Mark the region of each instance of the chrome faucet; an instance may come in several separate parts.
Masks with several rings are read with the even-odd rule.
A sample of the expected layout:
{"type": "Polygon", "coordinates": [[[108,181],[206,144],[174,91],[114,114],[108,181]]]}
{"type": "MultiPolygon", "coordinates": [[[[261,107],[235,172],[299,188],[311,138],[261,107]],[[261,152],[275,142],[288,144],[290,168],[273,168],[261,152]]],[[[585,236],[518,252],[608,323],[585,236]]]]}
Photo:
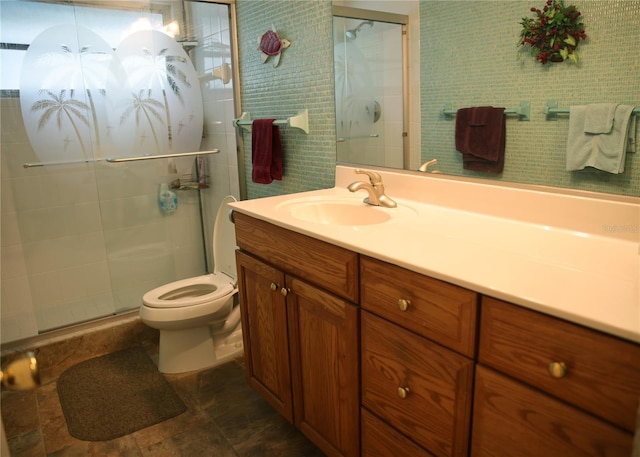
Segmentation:
{"type": "Polygon", "coordinates": [[[360,169],[355,169],[355,174],[364,174],[368,176],[370,182],[358,181],[352,183],[347,187],[350,192],[355,192],[362,189],[366,190],[369,196],[363,200],[365,203],[376,206],[381,206],[391,208],[397,207],[396,202],[384,194],[384,185],[382,181],[382,177],[376,172],[360,169]]]}

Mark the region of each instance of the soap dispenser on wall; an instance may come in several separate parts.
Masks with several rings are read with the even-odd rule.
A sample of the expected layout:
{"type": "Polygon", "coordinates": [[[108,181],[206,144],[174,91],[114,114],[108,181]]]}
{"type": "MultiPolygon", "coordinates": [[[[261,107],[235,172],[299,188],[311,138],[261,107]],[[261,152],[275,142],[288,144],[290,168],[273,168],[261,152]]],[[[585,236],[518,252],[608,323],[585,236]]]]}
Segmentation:
{"type": "Polygon", "coordinates": [[[174,192],[170,191],[167,183],[161,183],[158,198],[159,205],[161,212],[165,214],[169,214],[173,213],[177,210],[178,204],[177,196],[174,192]]]}

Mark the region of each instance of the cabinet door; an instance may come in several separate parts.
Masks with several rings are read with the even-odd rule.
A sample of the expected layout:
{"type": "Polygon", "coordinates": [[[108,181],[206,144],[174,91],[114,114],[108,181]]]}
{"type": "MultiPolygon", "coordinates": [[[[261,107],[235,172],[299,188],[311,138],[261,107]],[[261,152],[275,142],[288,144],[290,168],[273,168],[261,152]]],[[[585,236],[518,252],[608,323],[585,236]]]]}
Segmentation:
{"type": "Polygon", "coordinates": [[[359,457],[359,430],[358,335],[358,307],[346,301],[298,279],[287,276],[287,285],[291,292],[287,295],[290,338],[295,425],[329,456],[359,457]]]}
{"type": "Polygon", "coordinates": [[[291,389],[286,305],[281,290],[284,286],[284,273],[237,250],[236,254],[244,347],[245,353],[246,372],[249,384],[267,400],[288,420],[293,422],[293,413],[291,389]]]}

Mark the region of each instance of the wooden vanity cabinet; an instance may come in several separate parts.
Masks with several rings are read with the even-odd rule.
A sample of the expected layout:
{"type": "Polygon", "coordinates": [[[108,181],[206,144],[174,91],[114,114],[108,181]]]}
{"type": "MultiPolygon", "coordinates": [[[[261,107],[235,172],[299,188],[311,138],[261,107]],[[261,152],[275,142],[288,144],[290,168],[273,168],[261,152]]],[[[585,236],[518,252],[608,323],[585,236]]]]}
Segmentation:
{"type": "Polygon", "coordinates": [[[357,305],[357,254],[238,213],[234,217],[237,241],[240,251],[236,252],[247,378],[250,385],[261,394],[285,417],[292,422],[328,456],[356,457],[360,455],[359,388],[359,309],[357,305]]]}
{"type": "Polygon", "coordinates": [[[468,455],[474,361],[477,302],[477,293],[377,260],[361,256],[361,359],[363,456],[379,456],[381,446],[394,450],[395,455],[464,456],[468,455]]]}
{"type": "Polygon", "coordinates": [[[483,297],[480,327],[479,360],[475,380],[472,456],[566,456],[571,455],[630,456],[640,393],[640,345],[489,297],[483,297]]]}
{"type": "Polygon", "coordinates": [[[640,393],[640,345],[490,297],[480,297],[475,292],[296,233],[235,212],[238,276],[247,377],[250,384],[328,456],[365,457],[408,456],[422,457],[435,456],[563,457],[577,455],[630,456],[640,393]]]}

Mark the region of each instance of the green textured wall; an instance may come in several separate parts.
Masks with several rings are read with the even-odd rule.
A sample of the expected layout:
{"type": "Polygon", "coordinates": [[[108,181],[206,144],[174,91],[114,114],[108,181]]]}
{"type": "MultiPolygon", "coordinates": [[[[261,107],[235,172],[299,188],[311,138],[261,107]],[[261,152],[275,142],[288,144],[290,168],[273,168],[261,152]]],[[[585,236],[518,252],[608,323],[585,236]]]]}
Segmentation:
{"type": "Polygon", "coordinates": [[[616,175],[594,169],[574,172],[565,171],[565,156],[568,128],[568,117],[546,122],[543,110],[547,99],[556,99],[561,107],[588,103],[615,102],[640,106],[640,0],[579,1],[567,2],[576,5],[582,14],[588,39],[579,45],[580,63],[575,66],[567,62],[542,66],[526,53],[518,61],[517,48],[521,17],[531,17],[530,6],[544,6],[544,0],[476,1],[446,1],[420,0],[422,71],[421,75],[422,159],[438,158],[438,166],[443,172],[480,177],[487,175],[482,173],[463,171],[461,157],[454,149],[454,121],[441,119],[438,114],[444,103],[451,103],[454,109],[472,106],[500,106],[516,108],[521,100],[531,101],[531,122],[520,122],[512,116],[507,118],[507,136],[505,170],[501,176],[488,175],[503,180],[629,195],[640,196],[640,151],[628,154],[624,174],[616,175]]]}
{"type": "Polygon", "coordinates": [[[247,198],[253,198],[333,187],[336,159],[332,29],[331,0],[237,0],[237,7],[242,110],[251,113],[252,118],[287,118],[305,108],[309,110],[309,135],[297,129],[281,128],[284,156],[284,176],[282,181],[276,181],[268,185],[258,184],[251,182],[251,133],[244,133],[245,171],[247,178],[247,198]],[[261,63],[257,40],[274,25],[280,36],[291,41],[291,46],[282,55],[278,67],[273,68],[272,57],[265,64],[261,63]]]}

